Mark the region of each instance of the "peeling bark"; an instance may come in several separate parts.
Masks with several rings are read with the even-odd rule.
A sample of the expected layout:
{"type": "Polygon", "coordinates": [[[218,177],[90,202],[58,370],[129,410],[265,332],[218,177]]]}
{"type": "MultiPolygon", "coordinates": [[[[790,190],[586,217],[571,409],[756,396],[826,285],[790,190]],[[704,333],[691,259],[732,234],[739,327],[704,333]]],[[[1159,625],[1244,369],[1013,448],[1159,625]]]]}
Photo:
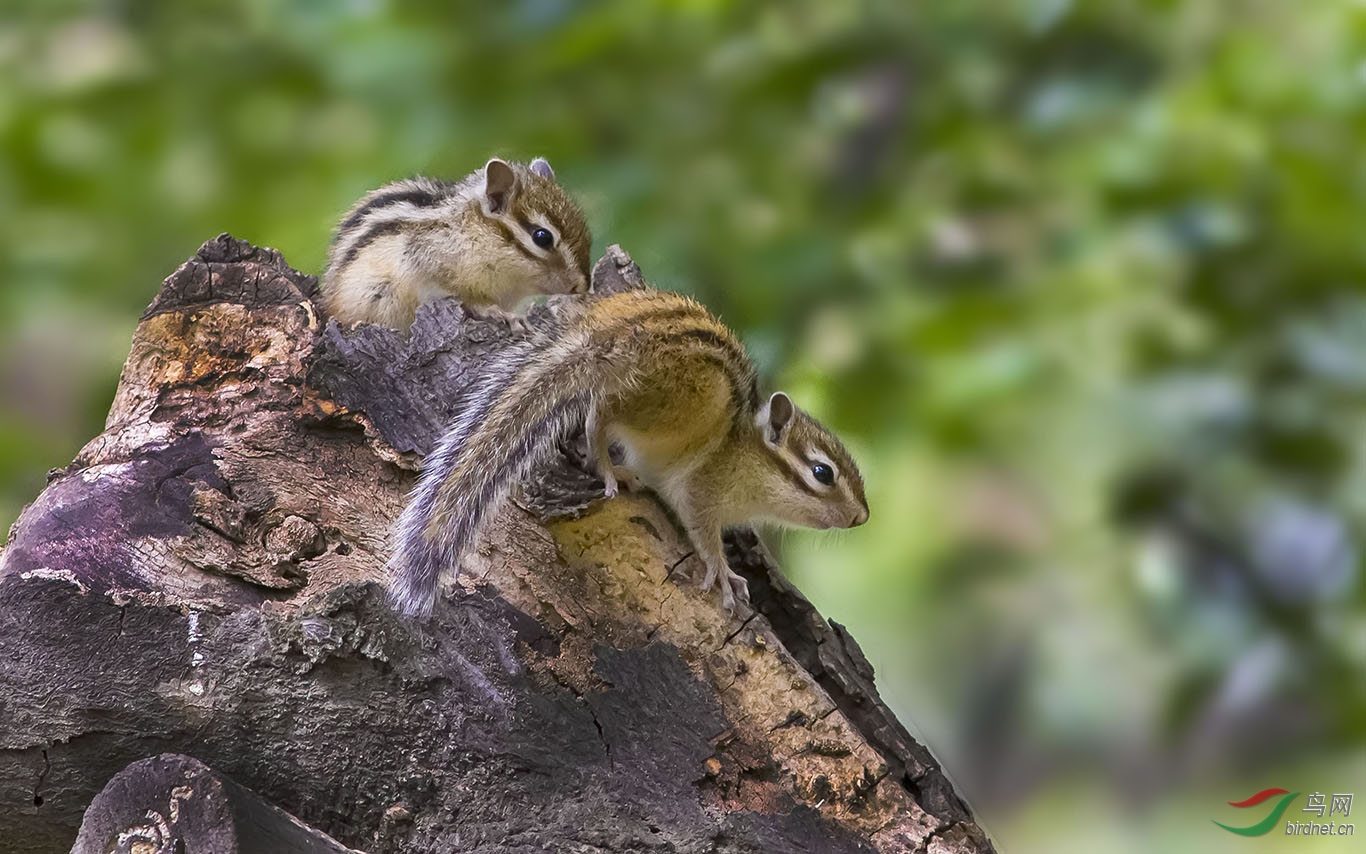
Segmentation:
{"type": "MultiPolygon", "coordinates": [[[[937,765],[879,700],[867,660],[842,627],[826,622],[780,574],[751,531],[729,537],[729,558],[750,583],[755,609],[733,617],[687,578],[700,570],[670,517],[649,494],[601,501],[601,484],[580,466],[573,443],[501,512],[462,576],[448,585],[429,623],[406,621],[387,609],[381,587],[389,528],[464,387],[510,336],[502,323],[467,318],[453,301],[424,305],[409,337],[371,326],[347,331],[319,317],[315,280],[289,268],[279,254],[222,235],[169,277],[139,325],[106,427],[24,512],[0,558],[0,851],[66,851],[74,844],[83,811],[108,780],[131,762],[168,751],[192,756],[347,846],[367,851],[981,852],[993,849],[937,765]]],[[[641,286],[640,271],[614,246],[594,269],[595,290],[641,286]]]]}

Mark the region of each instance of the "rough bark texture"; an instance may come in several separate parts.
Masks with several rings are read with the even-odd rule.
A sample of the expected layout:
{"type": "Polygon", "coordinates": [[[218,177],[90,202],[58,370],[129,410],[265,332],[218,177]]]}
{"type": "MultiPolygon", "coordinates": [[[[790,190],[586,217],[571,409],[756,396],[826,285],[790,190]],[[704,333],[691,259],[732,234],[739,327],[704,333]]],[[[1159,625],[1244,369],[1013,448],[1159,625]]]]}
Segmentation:
{"type": "Polygon", "coordinates": [[[357,854],[321,833],[305,825],[192,758],[172,753],[137,761],[111,779],[87,810],[72,854],[172,854],[177,851],[198,854],[357,854]]]}
{"type": "MultiPolygon", "coordinates": [[[[730,560],[750,581],[755,609],[732,617],[689,579],[697,568],[668,514],[647,493],[600,501],[600,483],[576,467],[573,445],[499,516],[477,554],[425,624],[399,618],[387,608],[380,585],[389,527],[463,388],[510,335],[501,323],[467,319],[452,301],[424,306],[409,338],[376,327],[343,330],[318,315],[315,279],[290,269],[278,253],[221,235],[167,279],[138,328],[106,427],[22,514],[0,559],[0,852],[70,850],[86,807],[111,777],[131,762],[168,751],[192,756],[348,846],[366,851],[977,852],[992,849],[936,763],[881,703],[867,661],[842,627],[828,623],[784,580],[751,532],[730,538],[730,560]]],[[[615,247],[595,268],[595,289],[639,286],[639,270],[615,247]]]]}

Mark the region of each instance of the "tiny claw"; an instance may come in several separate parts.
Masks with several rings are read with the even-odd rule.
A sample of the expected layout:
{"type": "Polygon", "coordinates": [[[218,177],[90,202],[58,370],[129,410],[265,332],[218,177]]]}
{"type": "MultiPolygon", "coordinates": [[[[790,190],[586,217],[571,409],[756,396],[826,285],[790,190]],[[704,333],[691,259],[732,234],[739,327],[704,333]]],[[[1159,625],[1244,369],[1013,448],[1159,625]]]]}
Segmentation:
{"type": "Polygon", "coordinates": [[[702,581],[699,586],[701,591],[705,593],[709,591],[715,583],[718,577],[709,567],[702,581]]]}
{"type": "Polygon", "coordinates": [[[713,571],[710,566],[699,588],[705,593],[709,591],[715,585],[719,587],[723,606],[728,610],[734,612],[741,606],[748,605],[750,601],[747,581],[741,576],[726,567],[724,571],[713,571]],[[718,580],[723,582],[717,585],[718,580]]]}
{"type": "MultiPolygon", "coordinates": [[[[747,580],[735,573],[731,572],[723,589],[732,594],[735,602],[745,605],[750,604],[750,598],[747,580]]],[[[732,604],[727,602],[728,607],[732,604]]]]}
{"type": "Polygon", "coordinates": [[[525,317],[509,311],[496,304],[490,305],[478,305],[466,303],[461,303],[462,307],[466,316],[473,319],[502,322],[508,327],[509,331],[515,334],[527,334],[530,330],[529,324],[525,317]]]}

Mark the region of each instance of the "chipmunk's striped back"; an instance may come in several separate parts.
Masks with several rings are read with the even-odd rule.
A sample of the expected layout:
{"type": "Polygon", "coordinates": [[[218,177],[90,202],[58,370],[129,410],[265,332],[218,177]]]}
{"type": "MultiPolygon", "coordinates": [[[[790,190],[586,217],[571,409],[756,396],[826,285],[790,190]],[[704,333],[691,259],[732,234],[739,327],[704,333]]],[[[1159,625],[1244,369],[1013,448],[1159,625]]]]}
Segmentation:
{"type": "Polygon", "coordinates": [[[719,572],[720,529],[759,515],[824,526],[856,524],[867,515],[856,467],[836,439],[798,409],[772,406],[782,393],[761,404],[753,364],[737,338],[698,303],[673,293],[638,290],[595,299],[567,310],[549,339],[526,341],[496,356],[464,400],[458,418],[428,460],[417,489],[397,525],[391,568],[391,597],[400,611],[424,616],[432,609],[442,571],[456,568],[487,520],[503,503],[512,487],[576,428],[588,425],[590,449],[596,444],[598,465],[606,467],[605,443],[614,439],[625,445],[627,464],[672,504],[695,537],[711,571],[719,572]],[[826,485],[806,486],[790,469],[810,466],[812,454],[849,474],[852,488],[831,494],[826,485]],[[798,435],[804,445],[794,452],[783,444],[798,435]],[[838,515],[811,515],[834,507],[838,515]],[[802,488],[816,497],[800,498],[802,488]]]}
{"type": "Polygon", "coordinates": [[[645,348],[672,347],[716,354],[737,386],[753,388],[754,371],[740,344],[696,302],[675,295],[641,289],[593,301],[574,314],[547,346],[526,342],[502,352],[488,363],[485,373],[464,397],[458,417],[425,464],[423,476],[397,527],[390,595],[404,613],[424,615],[430,611],[442,570],[455,568],[490,514],[502,504],[512,487],[574,430],[584,425],[594,404],[622,395],[639,382],[645,348]],[[661,339],[655,331],[662,322],[681,331],[661,339]]]}

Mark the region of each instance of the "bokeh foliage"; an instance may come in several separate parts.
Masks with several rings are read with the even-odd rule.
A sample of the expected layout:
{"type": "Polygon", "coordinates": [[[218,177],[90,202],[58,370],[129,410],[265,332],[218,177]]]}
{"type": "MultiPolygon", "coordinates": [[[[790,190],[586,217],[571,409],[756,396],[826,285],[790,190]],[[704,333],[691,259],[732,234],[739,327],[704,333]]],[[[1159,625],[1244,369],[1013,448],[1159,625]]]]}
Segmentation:
{"type": "Polygon", "coordinates": [[[295,266],[317,272],[334,218],[368,187],[415,172],[458,177],[492,154],[547,157],[588,208],[599,246],[621,242],[659,285],[697,294],[742,332],[768,375],[842,432],[864,462],[874,514],[868,527],[834,538],[788,534],[785,559],[806,591],[865,642],[887,692],[945,762],[1008,850],[1210,850],[1209,816],[1265,783],[1313,791],[1366,789],[1366,610],[1357,547],[1366,519],[1366,14],[1351,3],[800,0],[779,5],[701,0],[540,0],[487,4],[328,0],[165,3],[20,0],[0,10],[0,517],[5,524],[100,425],[136,318],[164,274],[219,231],[280,248],[295,266]]]}

